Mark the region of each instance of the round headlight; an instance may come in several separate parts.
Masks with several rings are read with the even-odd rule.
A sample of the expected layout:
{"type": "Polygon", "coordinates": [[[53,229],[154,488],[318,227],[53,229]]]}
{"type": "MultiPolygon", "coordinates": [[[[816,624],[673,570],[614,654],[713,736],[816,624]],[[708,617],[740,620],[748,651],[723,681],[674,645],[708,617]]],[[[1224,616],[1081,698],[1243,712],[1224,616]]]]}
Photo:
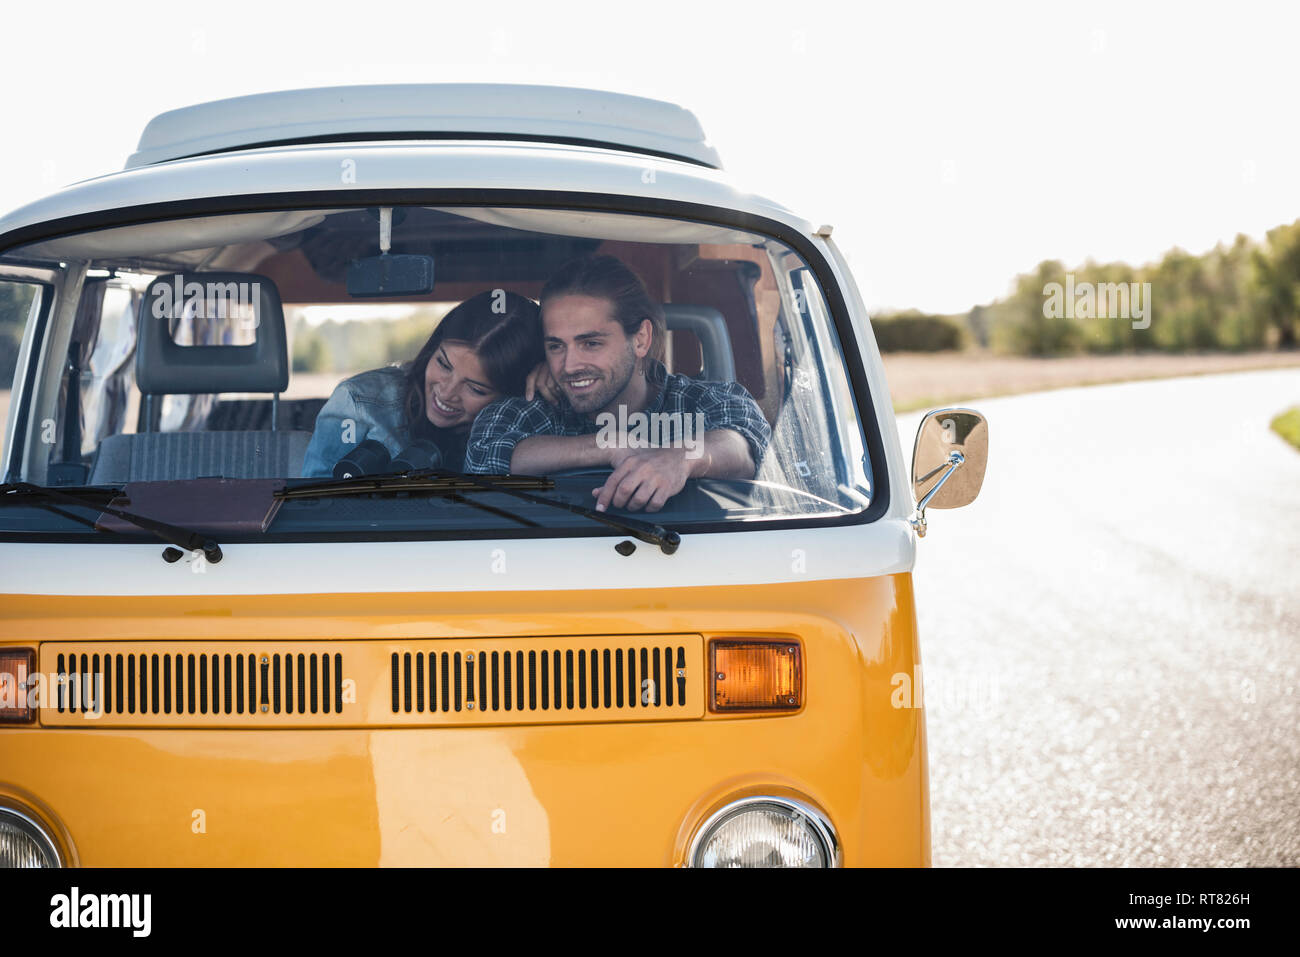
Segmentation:
{"type": "Polygon", "coordinates": [[[692,867],[725,868],[775,867],[822,868],[838,866],[838,843],[829,821],[819,812],[807,805],[787,798],[763,796],[744,799],[725,806],[709,818],[698,832],[688,858],[692,867]]]}
{"type": "Polygon", "coordinates": [[[15,868],[57,868],[61,866],[58,854],[52,840],[41,825],[32,818],[14,809],[0,807],[0,869],[15,868]]]}

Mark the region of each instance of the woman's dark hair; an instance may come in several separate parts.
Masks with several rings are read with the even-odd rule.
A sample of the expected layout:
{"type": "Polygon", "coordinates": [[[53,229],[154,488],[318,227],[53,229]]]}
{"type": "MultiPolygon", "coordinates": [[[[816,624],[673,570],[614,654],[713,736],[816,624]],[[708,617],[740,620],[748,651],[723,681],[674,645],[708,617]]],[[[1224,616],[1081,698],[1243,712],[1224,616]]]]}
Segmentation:
{"type": "Polygon", "coordinates": [[[463,342],[476,353],[493,388],[508,396],[524,395],[527,374],[544,360],[539,306],[526,296],[498,289],[483,292],[457,305],[442,319],[410,365],[407,374],[407,387],[404,405],[408,422],[416,434],[427,433],[432,427],[425,413],[425,377],[428,363],[443,341],[463,342]]]}
{"type": "Polygon", "coordinates": [[[662,309],[650,296],[640,277],[619,259],[608,255],[586,257],[571,261],[560,268],[548,281],[541,292],[540,301],[543,307],[548,300],[566,295],[580,295],[609,300],[613,305],[614,318],[621,326],[628,337],[635,335],[644,320],[650,319],[654,330],[648,357],[663,362],[665,354],[666,327],[662,309]]]}

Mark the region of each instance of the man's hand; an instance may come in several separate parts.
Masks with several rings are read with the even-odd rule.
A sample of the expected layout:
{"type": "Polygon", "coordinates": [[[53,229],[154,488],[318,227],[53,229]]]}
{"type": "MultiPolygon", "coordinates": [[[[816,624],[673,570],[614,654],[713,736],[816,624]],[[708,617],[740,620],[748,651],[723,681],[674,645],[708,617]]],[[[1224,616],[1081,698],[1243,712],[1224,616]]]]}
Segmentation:
{"type": "Polygon", "coordinates": [[[684,449],[671,448],[615,449],[610,460],[615,469],[604,486],[592,491],[597,498],[596,511],[605,511],[611,504],[616,508],[634,511],[644,510],[654,512],[662,508],[667,499],[681,491],[699,459],[688,460],[684,449]]]}
{"type": "Polygon", "coordinates": [[[596,510],[604,511],[611,505],[619,509],[658,511],[669,498],[682,490],[687,479],[704,477],[752,479],[756,472],[748,443],[740,433],[730,429],[719,429],[705,433],[703,443],[691,453],[685,448],[613,449],[606,453],[613,472],[603,487],[592,491],[597,498],[596,510]]]}
{"type": "Polygon", "coordinates": [[[540,397],[552,405],[560,405],[560,388],[552,374],[548,363],[542,362],[531,371],[526,378],[524,399],[531,401],[536,397],[540,397]]]}

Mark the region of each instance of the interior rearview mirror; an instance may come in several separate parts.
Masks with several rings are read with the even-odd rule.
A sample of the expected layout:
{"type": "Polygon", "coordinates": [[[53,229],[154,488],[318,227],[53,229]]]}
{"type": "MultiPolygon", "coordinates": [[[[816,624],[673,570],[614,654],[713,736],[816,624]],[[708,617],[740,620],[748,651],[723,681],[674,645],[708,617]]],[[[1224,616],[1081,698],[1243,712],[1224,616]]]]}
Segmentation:
{"type": "Polygon", "coordinates": [[[434,262],[432,256],[412,254],[402,254],[396,255],[386,253],[353,261],[347,267],[346,286],[349,295],[356,298],[420,295],[431,293],[434,283],[434,262]]]}
{"type": "Polygon", "coordinates": [[[391,254],[392,234],[393,226],[401,224],[405,218],[405,210],[383,207],[368,211],[378,220],[380,255],[353,260],[347,265],[346,286],[349,295],[356,298],[392,297],[430,294],[434,284],[434,261],[432,256],[419,254],[391,254]]]}
{"type": "Polygon", "coordinates": [[[912,484],[917,503],[917,515],[912,521],[920,536],[925,536],[925,508],[959,508],[975,500],[981,488],[987,463],[988,443],[987,421],[982,414],[970,409],[943,409],[929,412],[922,420],[917,431],[912,460],[912,484]]]}

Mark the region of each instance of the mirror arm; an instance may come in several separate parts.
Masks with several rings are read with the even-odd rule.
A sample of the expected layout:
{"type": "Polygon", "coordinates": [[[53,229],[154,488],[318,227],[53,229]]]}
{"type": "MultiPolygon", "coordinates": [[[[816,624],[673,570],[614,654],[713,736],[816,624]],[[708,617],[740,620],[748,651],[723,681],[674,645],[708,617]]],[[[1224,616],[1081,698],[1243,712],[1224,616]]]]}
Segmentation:
{"type": "Polygon", "coordinates": [[[927,494],[917,503],[916,510],[910,520],[911,525],[920,539],[925,537],[927,526],[925,515],[925,509],[929,502],[956,470],[965,461],[965,457],[960,451],[952,450],[948,457],[948,466],[945,472],[927,494]]]}

